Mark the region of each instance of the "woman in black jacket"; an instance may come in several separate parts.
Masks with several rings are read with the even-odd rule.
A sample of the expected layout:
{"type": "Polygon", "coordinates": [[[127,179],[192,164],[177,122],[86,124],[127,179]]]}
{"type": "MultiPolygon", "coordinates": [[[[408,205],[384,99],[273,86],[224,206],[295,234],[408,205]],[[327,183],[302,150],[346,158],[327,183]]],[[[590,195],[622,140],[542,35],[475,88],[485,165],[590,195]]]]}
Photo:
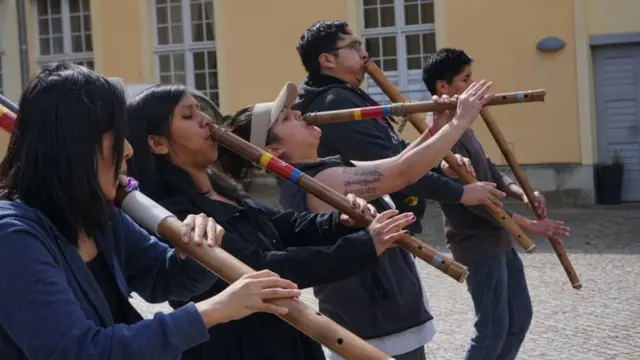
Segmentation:
{"type": "MultiPolygon", "coordinates": [[[[210,137],[209,125],[211,120],[198,109],[197,102],[184,86],[172,85],[158,85],[144,91],[128,104],[129,137],[136,155],[128,161],[130,174],[139,181],[141,190],[180,218],[202,212],[214,218],[226,231],[221,247],[255,269],[268,269],[304,288],[325,284],[353,276],[376,266],[379,256],[397,240],[405,235],[403,228],[416,220],[411,213],[399,215],[395,210],[379,214],[367,229],[355,228],[354,221],[338,211],[314,214],[278,210],[258,202],[239,189],[230,179],[214,168],[218,154],[217,146],[210,137]]],[[[320,345],[274,315],[259,314],[213,328],[208,342],[184,354],[184,359],[293,360],[325,359],[320,345]]],[[[350,194],[352,205],[364,212],[370,212],[372,208],[363,200],[350,194]]],[[[192,299],[206,298],[223,290],[227,285],[219,281],[210,290],[192,299]]],[[[181,306],[179,302],[172,302],[173,307],[181,306]]]]}

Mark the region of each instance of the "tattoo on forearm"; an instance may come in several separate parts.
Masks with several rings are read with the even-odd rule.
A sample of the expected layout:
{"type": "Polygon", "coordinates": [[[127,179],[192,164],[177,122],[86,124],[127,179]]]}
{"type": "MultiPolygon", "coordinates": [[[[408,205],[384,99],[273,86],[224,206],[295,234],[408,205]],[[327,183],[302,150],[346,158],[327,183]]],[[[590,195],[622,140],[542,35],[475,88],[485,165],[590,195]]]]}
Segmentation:
{"type": "Polygon", "coordinates": [[[373,185],[380,182],[383,175],[378,168],[359,169],[357,168],[343,168],[343,173],[348,174],[349,179],[343,181],[344,189],[344,194],[352,193],[357,196],[361,197],[367,195],[375,194],[377,190],[373,185]]]}
{"type": "Polygon", "coordinates": [[[360,198],[365,197],[369,195],[375,195],[377,191],[378,190],[374,187],[367,187],[363,188],[359,188],[348,190],[345,189],[343,195],[347,195],[350,193],[354,194],[355,196],[362,197],[360,198]]]}
{"type": "Polygon", "coordinates": [[[346,174],[357,176],[375,176],[380,177],[384,175],[379,171],[378,167],[370,168],[346,167],[343,167],[343,173],[346,174]]]}

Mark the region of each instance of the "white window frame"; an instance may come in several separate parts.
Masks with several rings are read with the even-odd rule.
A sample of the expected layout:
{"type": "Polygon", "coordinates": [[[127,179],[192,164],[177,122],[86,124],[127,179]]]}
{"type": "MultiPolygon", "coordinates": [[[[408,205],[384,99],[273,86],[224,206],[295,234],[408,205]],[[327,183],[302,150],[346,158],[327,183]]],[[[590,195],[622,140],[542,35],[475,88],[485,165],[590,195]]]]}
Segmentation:
{"type": "MultiPolygon", "coordinates": [[[[72,50],[71,21],[69,0],[61,0],[62,33],[63,37],[63,53],[52,55],[40,55],[40,36],[39,27],[38,0],[32,0],[32,8],[35,29],[36,49],[36,57],[37,71],[39,71],[47,64],[52,62],[67,61],[77,63],[91,62],[95,67],[95,63],[93,51],[88,52],[74,53],[72,50]]],[[[91,24],[91,30],[90,35],[92,38],[92,46],[93,44],[93,24],[91,24]]],[[[89,1],[89,14],[91,14],[91,6],[89,1]]]]}
{"type": "MultiPolygon", "coordinates": [[[[406,42],[405,35],[428,33],[433,33],[435,37],[435,23],[411,25],[404,25],[405,21],[404,0],[394,0],[394,19],[395,27],[365,28],[364,4],[364,0],[360,0],[361,19],[360,23],[361,33],[364,38],[379,36],[395,36],[396,40],[396,47],[397,71],[385,71],[385,75],[389,78],[398,80],[397,88],[400,92],[405,93],[409,91],[409,85],[410,79],[421,79],[421,70],[409,70],[407,65],[406,42]]],[[[369,92],[369,88],[379,90],[376,85],[372,80],[368,79],[365,82],[365,87],[369,92]]],[[[424,98],[424,93],[419,97],[424,98]]],[[[428,93],[425,87],[424,91],[428,93]]]]}
{"type": "MultiPolygon", "coordinates": [[[[185,66],[185,76],[186,86],[196,90],[195,81],[195,74],[193,56],[193,52],[209,51],[213,51],[217,58],[216,40],[210,41],[194,42],[192,37],[191,16],[191,4],[190,0],[180,0],[183,43],[177,44],[159,45],[158,37],[157,6],[157,1],[153,0],[152,4],[153,18],[154,58],[156,82],[160,84],[160,55],[166,55],[174,53],[184,54],[185,66]]],[[[219,77],[218,80],[218,86],[207,91],[218,93],[218,99],[212,102],[219,106],[219,77]]],[[[218,72],[217,59],[215,71],[218,72]]],[[[214,8],[215,15],[215,2],[212,1],[214,8]]],[[[200,88],[198,90],[204,93],[200,88]]],[[[212,22],[216,21],[212,18],[212,22]]]]}

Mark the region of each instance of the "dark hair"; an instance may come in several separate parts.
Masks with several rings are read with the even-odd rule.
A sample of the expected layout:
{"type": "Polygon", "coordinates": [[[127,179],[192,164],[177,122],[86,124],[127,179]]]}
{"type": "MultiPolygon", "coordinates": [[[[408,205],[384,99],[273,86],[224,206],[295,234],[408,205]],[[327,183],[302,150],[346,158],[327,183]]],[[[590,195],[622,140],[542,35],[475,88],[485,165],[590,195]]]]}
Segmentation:
{"type": "MultiPolygon", "coordinates": [[[[154,154],[149,150],[148,135],[159,135],[171,140],[170,129],[174,110],[184,96],[191,93],[186,86],[179,85],[156,85],[146,89],[127,104],[127,116],[129,120],[129,131],[128,138],[134,150],[134,155],[128,161],[128,174],[137,180],[142,191],[151,198],[157,201],[173,197],[187,196],[202,193],[188,173],[183,169],[171,162],[167,156],[154,154]]],[[[236,198],[239,185],[223,174],[214,167],[210,167],[207,172],[212,185],[216,191],[229,198],[236,198]]]]}
{"type": "Polygon", "coordinates": [[[327,20],[317,22],[310,26],[299,38],[296,48],[304,67],[308,74],[313,75],[318,75],[321,71],[320,65],[318,58],[321,54],[334,51],[337,43],[341,36],[351,34],[347,23],[339,20],[327,20]]]}
{"type": "Polygon", "coordinates": [[[425,85],[428,90],[432,95],[436,95],[436,82],[440,80],[444,81],[448,84],[452,84],[454,78],[462,72],[464,68],[470,65],[473,61],[464,51],[452,48],[442,48],[428,58],[422,70],[422,78],[425,85]]]}
{"type": "MultiPolygon", "coordinates": [[[[245,179],[253,168],[252,162],[223,147],[219,147],[218,162],[224,172],[230,175],[235,179],[240,181],[245,179]]],[[[253,105],[241,109],[234,114],[230,121],[224,124],[231,132],[246,141],[250,141],[251,128],[253,105]]],[[[266,145],[270,145],[279,140],[270,127],[267,133],[266,145]]]]}
{"type": "Polygon", "coordinates": [[[126,100],[122,85],[82,66],[68,63],[54,63],[42,70],[29,84],[22,95],[19,104],[20,109],[9,143],[7,152],[0,166],[0,198],[11,200],[18,199],[46,216],[71,243],[76,246],[79,232],[84,231],[89,236],[93,236],[107,226],[113,211],[100,187],[96,160],[102,153],[102,136],[108,132],[113,132],[113,145],[111,153],[115,165],[114,180],[118,177],[122,164],[126,126],[125,112],[126,100]]]}

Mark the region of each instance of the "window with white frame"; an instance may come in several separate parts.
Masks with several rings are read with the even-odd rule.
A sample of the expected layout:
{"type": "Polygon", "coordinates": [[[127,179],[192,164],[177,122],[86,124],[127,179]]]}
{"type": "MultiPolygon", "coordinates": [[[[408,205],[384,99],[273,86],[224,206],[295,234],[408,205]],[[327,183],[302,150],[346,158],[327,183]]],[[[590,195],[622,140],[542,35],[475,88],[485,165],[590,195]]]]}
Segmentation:
{"type": "Polygon", "coordinates": [[[34,8],[36,20],[37,48],[37,65],[41,67],[51,62],[68,61],[94,69],[90,0],[35,0],[36,5],[34,8]]]}
{"type": "MultiPolygon", "coordinates": [[[[362,0],[363,15],[362,34],[365,39],[366,48],[370,57],[383,71],[388,78],[404,95],[409,100],[423,100],[429,95],[421,79],[421,70],[426,58],[436,50],[433,0],[362,0]]],[[[389,103],[388,99],[370,78],[367,78],[366,86],[372,97],[381,103],[389,103]]]]}
{"type": "Polygon", "coordinates": [[[217,105],[219,105],[218,90],[217,57],[215,45],[213,1],[209,0],[154,0],[154,6],[155,10],[156,66],[158,82],[166,84],[177,83],[185,85],[202,92],[217,105]]]}

